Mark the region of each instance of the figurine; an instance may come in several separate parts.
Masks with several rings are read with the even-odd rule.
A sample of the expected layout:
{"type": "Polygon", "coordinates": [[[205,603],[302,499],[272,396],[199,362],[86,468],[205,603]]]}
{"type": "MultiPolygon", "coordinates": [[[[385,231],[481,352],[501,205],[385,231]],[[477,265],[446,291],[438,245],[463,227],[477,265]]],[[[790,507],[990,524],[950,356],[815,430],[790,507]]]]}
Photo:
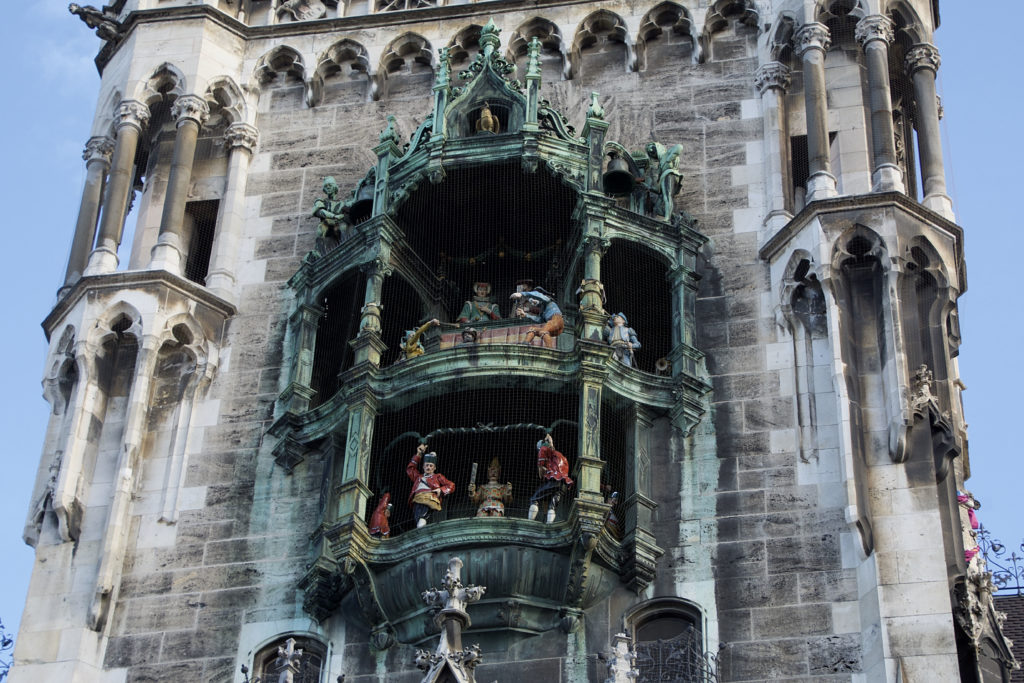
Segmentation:
{"type": "Polygon", "coordinates": [[[568,462],[564,455],[554,448],[552,435],[548,432],[542,440],[537,443],[537,459],[538,475],[544,481],[535,491],[531,497],[528,518],[534,521],[539,511],[539,502],[545,499],[549,500],[546,522],[551,524],[555,519],[557,505],[568,486],[572,486],[573,481],[568,475],[568,462]]]}
{"type": "Polygon", "coordinates": [[[561,334],[564,329],[564,320],[560,309],[548,292],[539,286],[533,290],[527,291],[518,291],[512,294],[511,298],[518,301],[523,300],[525,305],[520,304],[520,308],[527,318],[535,322],[543,322],[542,327],[530,327],[524,341],[529,345],[538,335],[545,347],[556,348],[556,337],[561,334]]]}
{"type": "Polygon", "coordinates": [[[475,328],[470,327],[462,330],[460,345],[467,345],[478,343],[479,333],[475,328]]]}
{"type": "Polygon", "coordinates": [[[635,367],[634,350],[642,347],[634,329],[628,326],[628,322],[625,314],[620,312],[614,315],[608,320],[605,332],[605,340],[613,349],[613,357],[628,367],[635,367]]]}
{"type": "Polygon", "coordinates": [[[612,491],[610,486],[605,485],[601,487],[605,494],[605,502],[610,506],[606,514],[604,521],[604,527],[613,538],[620,539],[622,535],[620,523],[616,510],[619,502],[619,493],[616,491],[612,491]]]}
{"type": "Polygon", "coordinates": [[[429,328],[433,326],[439,326],[440,322],[436,319],[432,319],[415,330],[407,330],[403,336],[400,345],[403,355],[403,359],[410,359],[418,357],[425,353],[425,349],[420,339],[423,333],[429,328]]]}
{"type": "Polygon", "coordinates": [[[436,471],[437,454],[433,452],[424,454],[427,448],[427,444],[420,444],[415,454],[406,467],[407,476],[413,481],[408,503],[412,506],[417,528],[426,526],[431,511],[437,511],[442,509],[442,496],[450,495],[455,489],[455,484],[436,471]],[[423,461],[422,474],[418,471],[421,459],[423,461]]]}
{"type": "Polygon", "coordinates": [[[68,7],[70,13],[78,16],[90,28],[96,30],[96,34],[101,40],[112,41],[118,38],[123,32],[124,28],[121,22],[117,21],[117,14],[111,10],[109,6],[105,6],[100,10],[90,5],[81,6],[76,3],[70,3],[68,7]]]}
{"type": "Polygon", "coordinates": [[[500,485],[499,480],[501,473],[501,468],[499,459],[496,455],[491,461],[487,469],[488,482],[477,488],[474,480],[469,486],[469,498],[474,503],[478,505],[476,517],[504,517],[505,502],[512,502],[512,486],[511,481],[500,485]]]}
{"type": "Polygon", "coordinates": [[[390,492],[385,492],[376,508],[370,517],[369,533],[371,537],[383,539],[388,538],[390,533],[389,520],[393,506],[390,502],[390,492]]]}
{"type": "MultiPolygon", "coordinates": [[[[532,290],[534,286],[533,280],[527,279],[517,280],[515,292],[520,293],[532,290]]],[[[508,318],[523,318],[527,317],[524,309],[518,303],[513,305],[508,318]]]]}
{"type": "Polygon", "coordinates": [[[673,198],[679,192],[681,175],[677,168],[678,159],[682,151],[682,146],[677,144],[668,149],[660,143],[650,142],[644,147],[648,158],[644,177],[639,179],[643,192],[643,211],[665,220],[670,220],[674,207],[673,198]]]}
{"type": "Polygon", "coordinates": [[[483,132],[495,134],[500,132],[500,121],[492,112],[489,107],[489,103],[485,103],[480,114],[480,118],[477,120],[475,128],[477,133],[483,132]]]}
{"type": "Polygon", "coordinates": [[[332,175],[324,178],[322,189],[327,198],[317,198],[314,202],[312,216],[320,218],[321,222],[318,227],[318,234],[322,237],[331,236],[340,239],[342,225],[346,225],[346,219],[342,212],[342,201],[337,198],[338,186],[332,175]]]}
{"type": "Polygon", "coordinates": [[[497,320],[501,318],[498,306],[491,297],[492,285],[487,282],[475,282],[473,286],[474,295],[471,301],[466,301],[457,319],[459,323],[475,322],[487,320],[497,320]]]}

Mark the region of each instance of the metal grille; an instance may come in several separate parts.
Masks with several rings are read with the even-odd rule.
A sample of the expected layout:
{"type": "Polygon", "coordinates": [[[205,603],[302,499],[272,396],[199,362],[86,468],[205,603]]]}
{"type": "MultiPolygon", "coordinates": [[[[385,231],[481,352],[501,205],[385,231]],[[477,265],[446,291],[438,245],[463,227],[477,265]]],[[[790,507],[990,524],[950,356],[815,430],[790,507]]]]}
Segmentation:
{"type": "Polygon", "coordinates": [[[184,274],[187,279],[204,285],[208,271],[215,233],[219,206],[219,200],[208,200],[206,201],[187,202],[185,210],[185,223],[183,236],[185,259],[184,274]]]}
{"type": "Polygon", "coordinates": [[[636,647],[637,658],[636,667],[640,674],[638,681],[645,683],[651,682],[668,683],[712,683],[718,680],[715,668],[715,656],[704,652],[702,632],[691,624],[680,634],[671,638],[637,642],[636,647]]]}

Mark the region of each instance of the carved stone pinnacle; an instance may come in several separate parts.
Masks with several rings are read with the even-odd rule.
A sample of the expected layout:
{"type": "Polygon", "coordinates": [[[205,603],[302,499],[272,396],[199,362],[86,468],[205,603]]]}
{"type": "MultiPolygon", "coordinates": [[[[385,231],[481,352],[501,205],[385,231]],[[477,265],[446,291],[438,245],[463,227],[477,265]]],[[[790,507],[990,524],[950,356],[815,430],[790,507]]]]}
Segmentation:
{"type": "Polygon", "coordinates": [[[928,69],[936,73],[941,63],[940,55],[936,47],[930,44],[923,43],[914,46],[908,52],[905,59],[905,65],[908,73],[912,76],[918,69],[928,69]]]}
{"type": "Polygon", "coordinates": [[[791,77],[790,68],[779,62],[769,62],[759,67],[755,75],[755,84],[761,96],[769,89],[773,89],[778,90],[783,93],[787,91],[791,84],[791,77]]]}
{"type": "Polygon", "coordinates": [[[205,99],[196,95],[184,95],[176,99],[172,106],[171,111],[172,115],[179,124],[185,120],[189,119],[194,121],[201,125],[205,122],[209,115],[209,107],[205,99]]]}
{"type": "Polygon", "coordinates": [[[813,22],[804,25],[796,32],[793,38],[797,53],[802,57],[808,50],[814,49],[818,49],[824,52],[828,50],[831,45],[831,41],[829,29],[824,24],[813,22]]]}
{"type": "Polygon", "coordinates": [[[870,15],[863,18],[857,23],[855,31],[855,38],[862,46],[866,46],[870,41],[877,40],[883,41],[887,44],[892,43],[894,39],[894,26],[892,21],[887,17],[883,15],[870,15]]]}
{"type": "Polygon", "coordinates": [[[251,152],[255,147],[258,142],[259,136],[258,130],[253,126],[243,123],[232,123],[226,130],[224,136],[229,149],[240,147],[244,148],[251,152]]]}

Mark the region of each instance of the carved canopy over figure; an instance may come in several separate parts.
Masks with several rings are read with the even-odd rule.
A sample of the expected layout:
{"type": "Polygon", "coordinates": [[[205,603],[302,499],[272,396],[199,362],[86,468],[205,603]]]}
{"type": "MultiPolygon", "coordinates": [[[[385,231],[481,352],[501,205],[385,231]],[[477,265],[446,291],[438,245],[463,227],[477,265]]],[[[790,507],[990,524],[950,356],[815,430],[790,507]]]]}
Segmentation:
{"type": "Polygon", "coordinates": [[[665,220],[670,220],[674,207],[673,199],[680,189],[682,175],[677,168],[678,159],[682,151],[682,145],[677,144],[668,149],[661,143],[651,142],[646,145],[647,164],[644,176],[640,181],[643,192],[643,211],[665,220]]]}

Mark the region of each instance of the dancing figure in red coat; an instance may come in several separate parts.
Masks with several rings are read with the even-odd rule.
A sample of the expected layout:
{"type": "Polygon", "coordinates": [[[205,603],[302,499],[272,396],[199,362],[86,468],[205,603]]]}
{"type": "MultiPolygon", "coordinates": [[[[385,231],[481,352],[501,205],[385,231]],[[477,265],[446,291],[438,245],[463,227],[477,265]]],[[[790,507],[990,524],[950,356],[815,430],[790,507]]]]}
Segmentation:
{"type": "Polygon", "coordinates": [[[548,432],[542,440],[537,443],[537,459],[538,475],[543,481],[531,497],[528,518],[533,521],[538,514],[540,501],[547,499],[549,501],[546,522],[551,523],[555,521],[556,509],[563,494],[574,481],[568,476],[569,464],[565,456],[554,448],[552,435],[548,432]]]}
{"type": "Polygon", "coordinates": [[[372,537],[384,539],[389,537],[390,532],[389,519],[393,505],[390,502],[390,493],[385,491],[378,505],[372,514],[370,520],[369,532],[372,537]]]}
{"type": "Polygon", "coordinates": [[[442,509],[442,497],[451,494],[455,489],[455,484],[436,471],[437,454],[432,452],[424,454],[427,448],[426,444],[420,444],[415,454],[407,466],[407,476],[413,481],[408,503],[412,506],[417,529],[426,525],[431,511],[437,511],[442,509]],[[423,463],[423,471],[421,475],[419,468],[421,459],[423,463]]]}

